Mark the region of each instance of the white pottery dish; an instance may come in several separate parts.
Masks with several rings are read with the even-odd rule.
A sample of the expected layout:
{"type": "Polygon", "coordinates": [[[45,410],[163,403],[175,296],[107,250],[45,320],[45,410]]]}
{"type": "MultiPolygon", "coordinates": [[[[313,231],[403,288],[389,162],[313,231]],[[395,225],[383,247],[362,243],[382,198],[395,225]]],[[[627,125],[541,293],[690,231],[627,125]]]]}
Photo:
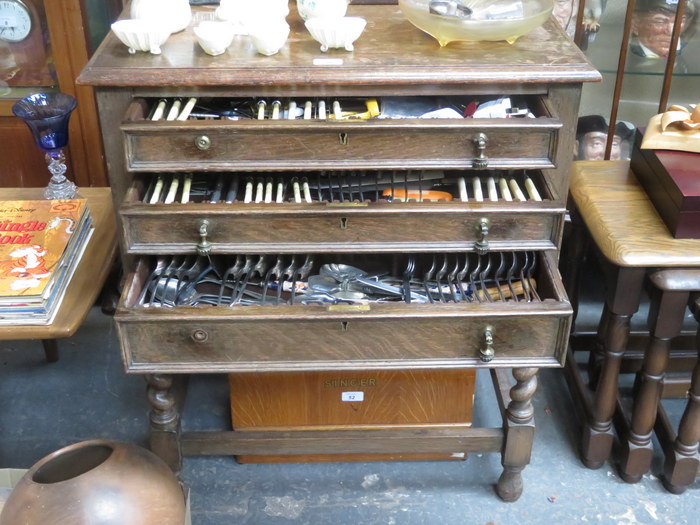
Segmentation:
{"type": "Polygon", "coordinates": [[[134,19],[124,19],[114,22],[111,26],[112,30],[122,43],[129,48],[129,53],[134,53],[137,51],[149,52],[153,54],[161,54],[161,47],[167,40],[171,34],[169,27],[154,20],[134,19]]]}
{"type": "Polygon", "coordinates": [[[354,50],[353,43],[360,37],[366,26],[366,19],[359,17],[321,17],[319,18],[312,18],[306,21],[305,25],[314,39],[321,44],[321,51],[324,52],[331,48],[343,48],[348,51],[354,50]]]}
{"type": "Polygon", "coordinates": [[[313,18],[338,17],[345,17],[348,5],[351,0],[296,0],[298,12],[302,19],[307,20],[313,18]]]}
{"type": "Polygon", "coordinates": [[[131,4],[130,13],[132,19],[140,19],[157,20],[162,23],[167,23],[170,27],[172,33],[176,33],[185,29],[190,23],[192,16],[191,7],[188,0],[132,0],[131,4]]]}
{"type": "Polygon", "coordinates": [[[216,11],[216,15],[217,19],[230,22],[234,27],[235,34],[240,35],[247,35],[248,31],[247,26],[255,23],[264,19],[270,20],[283,19],[289,14],[288,0],[257,0],[253,2],[249,0],[220,0],[220,4],[216,11]]]}
{"type": "Polygon", "coordinates": [[[197,26],[193,28],[196,37],[199,44],[206,53],[213,56],[223,54],[232,42],[234,35],[234,28],[229,22],[219,21],[203,21],[197,26]]]}
{"type": "Polygon", "coordinates": [[[290,27],[286,21],[282,18],[261,21],[249,24],[248,31],[250,38],[258,53],[268,56],[276,54],[285,44],[289,35],[290,27]]]}

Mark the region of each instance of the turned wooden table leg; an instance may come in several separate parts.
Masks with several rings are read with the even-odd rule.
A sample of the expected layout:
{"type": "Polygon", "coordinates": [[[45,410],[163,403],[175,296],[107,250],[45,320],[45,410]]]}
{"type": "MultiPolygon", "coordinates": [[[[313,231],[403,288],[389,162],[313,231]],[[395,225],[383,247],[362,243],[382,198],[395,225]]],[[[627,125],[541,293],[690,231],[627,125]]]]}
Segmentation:
{"type": "MultiPolygon", "coordinates": [[[[662,478],[663,485],[670,493],[681,494],[696,478],[700,464],[699,444],[700,440],[700,327],[697,333],[696,343],[699,353],[699,359],[693,371],[688,401],[680,422],[676,439],[672,451],[668,451],[665,458],[664,471],[662,478]]],[[[700,323],[700,312],[696,311],[696,318],[700,323]]]]}
{"type": "Polygon", "coordinates": [[[613,279],[611,288],[606,299],[608,319],[600,325],[605,327],[604,342],[604,354],[590,410],[590,418],[583,430],[581,455],[584,465],[593,469],[600,468],[611,454],[614,436],[613,417],[615,412],[618,389],[618,381],[621,362],[629,339],[631,317],[639,307],[645,268],[617,268],[617,277],[613,279]]]}
{"type": "Polygon", "coordinates": [[[611,313],[607,303],[604,303],[596,333],[596,335],[593,349],[589,352],[587,368],[588,378],[588,385],[591,390],[595,390],[598,384],[600,374],[605,358],[605,339],[611,319],[611,313]]]}
{"type": "Polygon", "coordinates": [[[649,324],[651,339],[645,352],[642,370],[639,372],[637,390],[634,397],[634,403],[629,432],[623,442],[624,448],[620,465],[620,474],[623,480],[632,483],[637,482],[650,469],[653,456],[653,447],[652,436],[663,385],[663,379],[668,363],[671,339],[680,333],[682,323],[689,295],[688,291],[677,291],[659,290],[653,289],[649,318],[649,324]]]}
{"type": "Polygon", "coordinates": [[[182,467],[182,459],[180,437],[180,414],[178,408],[177,398],[174,388],[175,376],[156,374],[146,375],[148,399],[151,406],[150,417],[150,447],[153,452],[160,457],[177,473],[182,467]]]}
{"type": "Polygon", "coordinates": [[[496,490],[500,498],[508,502],[516,501],[521,495],[523,490],[523,484],[521,472],[530,461],[535,426],[534,421],[534,409],[531,401],[537,387],[537,368],[519,368],[512,370],[516,383],[510,391],[510,402],[506,409],[506,415],[504,419],[505,441],[502,456],[502,464],[504,469],[498,481],[496,490]]]}
{"type": "Polygon", "coordinates": [[[59,359],[59,354],[58,347],[56,339],[42,339],[42,344],[47,362],[57,362],[59,359]]]}

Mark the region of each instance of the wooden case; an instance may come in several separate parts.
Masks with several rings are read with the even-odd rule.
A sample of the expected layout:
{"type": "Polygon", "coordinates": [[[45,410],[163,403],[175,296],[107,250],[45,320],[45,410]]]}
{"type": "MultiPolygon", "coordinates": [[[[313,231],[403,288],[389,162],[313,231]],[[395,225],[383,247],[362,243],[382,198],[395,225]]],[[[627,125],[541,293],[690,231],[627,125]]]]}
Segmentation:
{"type": "Polygon", "coordinates": [[[700,154],[680,151],[640,149],[642,132],[637,132],[631,163],[632,170],[645,190],[673,237],[683,239],[700,238],[700,154]]]}
{"type": "MultiPolygon", "coordinates": [[[[245,39],[236,39],[224,54],[213,58],[200,51],[189,29],[171,36],[159,55],[132,54],[110,34],[82,73],[79,81],[96,86],[106,153],[122,230],[121,247],[128,278],[115,316],[126,372],[146,374],[151,408],[151,447],[174,468],[180,468],[182,455],[292,456],[326,454],[444,454],[476,452],[500,452],[504,471],[496,486],[500,496],[512,502],[522,491],[521,471],[529,461],[534,430],[533,398],[538,367],[560,367],[564,360],[572,314],[557,268],[581,84],[601,78],[553,19],[514,42],[457,42],[441,48],[434,39],[414,27],[395,6],[349,5],[349,15],[366,18],[367,26],[352,52],[333,50],[323,54],[294,11],[288,18],[292,31],[283,51],[269,58],[258,55],[245,39]],[[535,254],[538,300],[411,303],[392,301],[364,304],[307,304],[147,307],[138,299],[158,258],[199,254],[216,258],[250,254],[312,255],[347,264],[362,263],[363,258],[416,256],[426,262],[432,256],[494,256],[504,252],[535,254]],[[426,374],[407,396],[417,398],[441,377],[466,374],[476,368],[489,368],[503,422],[494,428],[470,428],[467,402],[461,420],[444,424],[434,406],[416,418],[420,423],[380,418],[371,422],[329,420],[325,431],[307,423],[321,419],[290,419],[279,424],[303,425],[299,431],[276,430],[261,419],[234,422],[236,429],[182,432],[176,384],[180,375],[198,373],[241,374],[242,404],[274,388],[256,383],[265,374],[303,374],[306,379],[325,374],[426,374]],[[542,194],[542,201],[507,202],[369,202],[362,198],[340,203],[318,199],[312,202],[144,204],[149,186],[162,175],[201,176],[248,172],[255,176],[304,176],[329,170],[354,171],[452,170],[471,175],[528,170],[542,194]],[[452,97],[488,99],[503,96],[527,105],[536,118],[375,119],[370,121],[222,120],[151,121],[147,118],[154,101],[172,99],[321,100],[393,97],[452,97]]],[[[195,8],[195,22],[213,14],[214,7],[195,8]]]]}

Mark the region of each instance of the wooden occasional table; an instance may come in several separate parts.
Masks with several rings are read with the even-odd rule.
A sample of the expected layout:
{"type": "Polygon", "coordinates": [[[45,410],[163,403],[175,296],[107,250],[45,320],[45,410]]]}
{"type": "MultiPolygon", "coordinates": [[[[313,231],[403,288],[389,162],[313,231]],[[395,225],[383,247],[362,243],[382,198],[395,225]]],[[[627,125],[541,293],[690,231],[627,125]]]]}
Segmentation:
{"type": "MultiPolygon", "coordinates": [[[[30,325],[0,326],[0,340],[41,339],[48,361],[55,361],[58,357],[56,339],[69,337],[73,335],[84,320],[99,294],[111,269],[116,251],[116,225],[110,188],[79,188],[80,195],[87,199],[95,229],[72,279],[53,322],[48,325],[30,325]]],[[[43,188],[8,188],[0,190],[0,200],[30,200],[43,198],[43,188]]]]}
{"type": "MultiPolygon", "coordinates": [[[[610,457],[613,441],[613,419],[616,410],[620,365],[629,340],[631,318],[639,308],[645,279],[649,270],[674,268],[683,269],[700,268],[700,239],[674,239],[669,233],[643,188],[639,185],[627,161],[590,161],[573,163],[570,191],[573,204],[601,254],[609,263],[608,286],[598,334],[600,343],[594,393],[584,386],[572,354],[568,358],[567,371],[572,392],[587,414],[582,440],[582,461],[590,468],[598,468],[610,457]]],[[[641,380],[642,386],[636,395],[632,427],[628,433],[620,472],[626,481],[636,481],[649,469],[652,449],[652,432],[658,406],[658,395],[653,403],[642,402],[652,389],[658,394],[665,370],[665,361],[652,372],[647,365],[647,354],[641,380]]],[[[685,302],[671,314],[681,319],[669,319],[670,312],[665,312],[666,317],[661,324],[661,316],[653,320],[656,338],[663,338],[666,354],[669,348],[670,339],[678,334],[685,306],[685,302]],[[666,333],[660,333],[660,326],[665,326],[666,333]]]]}

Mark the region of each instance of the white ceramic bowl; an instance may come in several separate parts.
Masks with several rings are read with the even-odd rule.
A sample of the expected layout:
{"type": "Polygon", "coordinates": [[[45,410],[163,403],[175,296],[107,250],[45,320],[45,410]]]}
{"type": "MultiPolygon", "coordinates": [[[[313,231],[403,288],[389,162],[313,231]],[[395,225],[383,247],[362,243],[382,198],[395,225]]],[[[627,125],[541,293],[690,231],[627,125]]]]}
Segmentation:
{"type": "Polygon", "coordinates": [[[149,52],[153,54],[161,54],[161,47],[167,40],[171,34],[170,28],[166,25],[153,20],[131,19],[123,19],[113,23],[111,29],[123,44],[129,48],[129,53],[134,53],[137,51],[149,52]]]}
{"type": "Polygon", "coordinates": [[[234,27],[235,34],[242,35],[247,35],[248,31],[247,26],[254,23],[258,20],[267,19],[272,20],[286,17],[289,13],[288,0],[220,0],[220,4],[216,11],[216,16],[218,19],[230,22],[234,27]]]}
{"type": "Polygon", "coordinates": [[[196,37],[199,44],[206,53],[213,56],[223,54],[230,45],[234,36],[234,28],[229,22],[219,21],[203,21],[197,26],[193,28],[196,37]]]}
{"type": "Polygon", "coordinates": [[[192,16],[191,8],[189,4],[189,0],[132,0],[131,4],[130,13],[132,19],[141,19],[156,20],[169,25],[172,33],[176,33],[185,29],[190,23],[192,16]]]}
{"type": "Polygon", "coordinates": [[[271,20],[267,19],[257,22],[253,22],[248,25],[248,33],[258,53],[268,56],[276,54],[285,44],[289,35],[290,28],[287,22],[282,18],[271,20]]]}
{"type": "Polygon", "coordinates": [[[305,20],[320,17],[344,17],[350,0],[296,0],[298,14],[305,20]]]}
{"type": "Polygon", "coordinates": [[[330,48],[343,48],[348,51],[354,50],[353,43],[360,37],[366,26],[366,19],[359,17],[321,17],[319,18],[311,18],[305,22],[306,27],[314,39],[321,44],[321,51],[325,52],[330,48]]]}

